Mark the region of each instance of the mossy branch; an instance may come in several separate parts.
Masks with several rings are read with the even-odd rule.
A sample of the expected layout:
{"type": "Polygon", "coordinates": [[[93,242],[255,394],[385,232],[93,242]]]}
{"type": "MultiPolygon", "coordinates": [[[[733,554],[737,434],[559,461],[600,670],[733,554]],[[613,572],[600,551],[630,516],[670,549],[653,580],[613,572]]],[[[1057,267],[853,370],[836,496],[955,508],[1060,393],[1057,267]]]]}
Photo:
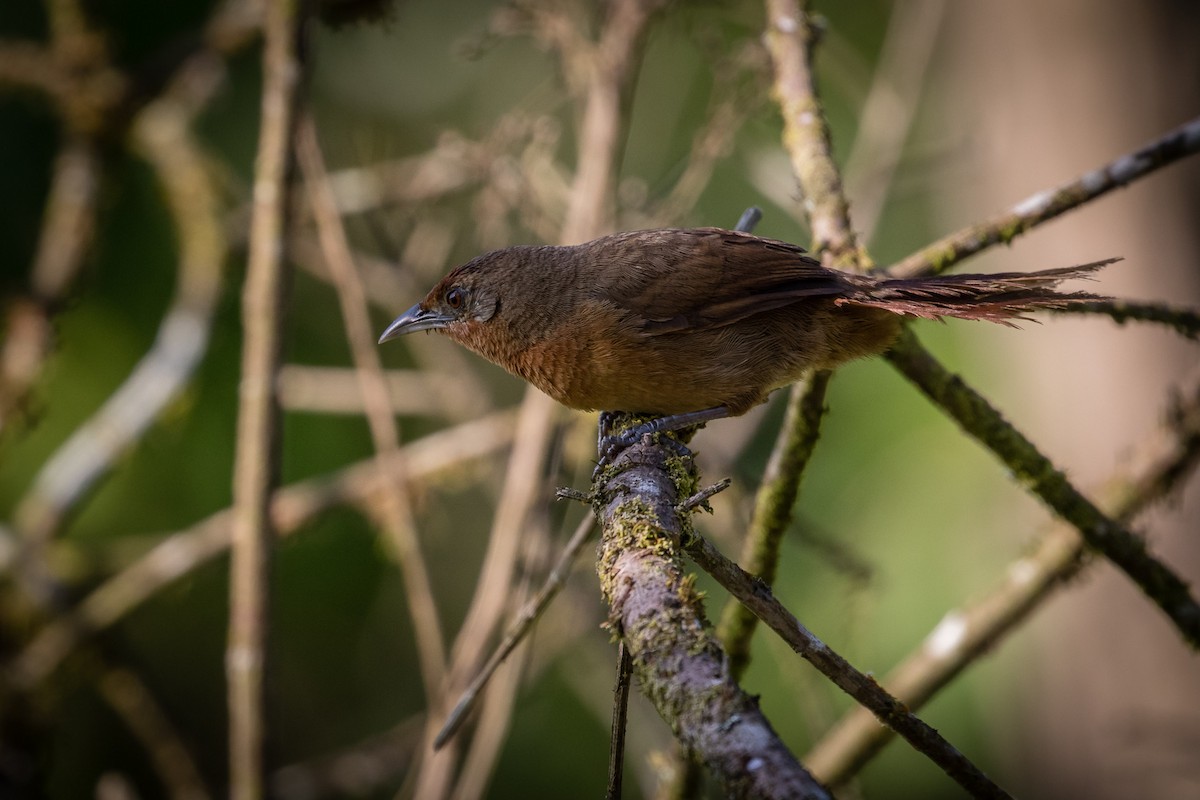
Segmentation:
{"type": "Polygon", "coordinates": [[[682,563],[681,543],[691,537],[690,521],[677,510],[678,501],[695,493],[696,472],[678,456],[670,456],[666,446],[646,441],[624,450],[610,469],[595,508],[603,526],[598,571],[604,596],[610,607],[610,626],[625,643],[643,694],[650,700],[685,749],[707,766],[728,797],[781,798],[822,798],[830,796],[785,747],[752,698],[738,686],[718,641],[710,634],[701,599],[682,563]]]}
{"type": "MultiPolygon", "coordinates": [[[[833,373],[823,371],[814,374],[805,387],[797,387],[790,393],[785,417],[757,494],[750,527],[739,562],[746,571],[762,580],[768,586],[773,584],[777,573],[781,540],[794,518],[793,509],[799,493],[800,482],[820,435],[820,425],[826,410],[825,393],[833,373]]],[[[731,599],[724,609],[716,632],[729,655],[732,672],[737,679],[741,677],[749,663],[750,643],[759,618],[737,599],[731,599]]]]}

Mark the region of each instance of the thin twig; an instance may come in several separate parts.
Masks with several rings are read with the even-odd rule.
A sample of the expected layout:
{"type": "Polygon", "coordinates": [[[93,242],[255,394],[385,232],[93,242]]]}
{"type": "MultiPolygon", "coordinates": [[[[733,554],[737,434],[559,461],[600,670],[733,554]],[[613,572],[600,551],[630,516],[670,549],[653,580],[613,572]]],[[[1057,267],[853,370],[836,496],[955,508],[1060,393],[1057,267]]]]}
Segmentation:
{"type": "Polygon", "coordinates": [[[439,749],[453,736],[466,720],[477,701],[478,696],[497,668],[527,634],[532,626],[564,585],[577,556],[594,531],[594,518],[589,515],[582,520],[537,594],[526,603],[510,624],[502,640],[487,661],[462,692],[455,706],[444,722],[434,741],[434,746],[439,749]]]}
{"type": "Polygon", "coordinates": [[[688,551],[698,564],[743,604],[784,639],[796,652],[815,666],[820,672],[845,691],[883,723],[901,735],[916,749],[927,756],[975,798],[1009,798],[1007,794],[937,732],[910,712],[903,703],[883,690],[872,678],[858,671],[805,628],[774,596],[766,584],[756,579],[726,558],[704,538],[695,535],[687,544],[688,551]]]}
{"type": "Polygon", "coordinates": [[[98,691],[111,708],[118,714],[145,749],[172,800],[207,800],[210,796],[201,777],[196,762],[149,689],[139,675],[125,668],[109,668],[104,670],[95,684],[98,691]]]}
{"type": "Polygon", "coordinates": [[[264,22],[263,81],[260,131],[255,172],[247,274],[242,297],[243,348],[234,473],[229,628],[226,663],[229,711],[230,795],[237,800],[257,800],[265,795],[264,751],[265,741],[265,661],[268,630],[269,566],[272,535],[269,499],[277,481],[278,415],[275,386],[281,348],[285,276],[284,249],[292,135],[301,69],[298,54],[300,24],[298,4],[285,0],[269,1],[264,22]]]}
{"type": "MultiPolygon", "coordinates": [[[[821,371],[812,375],[806,385],[796,387],[790,392],[785,416],[755,498],[755,506],[739,562],[749,572],[769,585],[773,584],[777,573],[782,537],[792,523],[801,479],[815,448],[826,408],[825,401],[827,387],[833,373],[821,371]]],[[[749,663],[751,641],[758,619],[742,604],[731,598],[722,613],[716,632],[729,656],[733,674],[740,679],[749,663]]]]}
{"type": "Polygon", "coordinates": [[[998,243],[1007,243],[1032,228],[1200,150],[1200,118],[1196,118],[1104,166],[1056,188],[1036,193],[989,220],[965,228],[941,239],[896,263],[888,271],[896,277],[913,277],[941,273],[966,258],[998,243]]]}
{"type": "Polygon", "coordinates": [[[606,800],[621,800],[622,793],[629,692],[632,680],[632,659],[623,641],[618,643],[617,663],[610,733],[610,750],[606,800]]]}
{"type": "Polygon", "coordinates": [[[712,511],[707,502],[715,495],[729,488],[732,484],[732,478],[724,478],[717,482],[701,489],[678,504],[676,508],[677,513],[684,514],[697,508],[701,508],[712,511]]]}
{"type": "Polygon", "coordinates": [[[1111,560],[1167,615],[1192,647],[1200,647],[1200,605],[1190,593],[1187,583],[1166,565],[1149,554],[1144,540],[1104,514],[1068,481],[1063,474],[981,396],[940,364],[922,347],[907,328],[886,358],[907,378],[957,422],[967,433],[990,449],[1008,468],[1017,480],[1062,518],[1075,526],[1091,548],[1111,560]]]}

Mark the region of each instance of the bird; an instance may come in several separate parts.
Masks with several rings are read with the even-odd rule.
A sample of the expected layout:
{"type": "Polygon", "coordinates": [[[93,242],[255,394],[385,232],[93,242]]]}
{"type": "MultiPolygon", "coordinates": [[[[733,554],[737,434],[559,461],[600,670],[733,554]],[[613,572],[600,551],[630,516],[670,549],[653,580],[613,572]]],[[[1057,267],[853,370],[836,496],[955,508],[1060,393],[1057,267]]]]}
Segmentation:
{"type": "Polygon", "coordinates": [[[1090,293],[1055,291],[1063,280],[1088,277],[1118,259],[1025,273],[943,275],[904,279],[852,273],[824,266],[801,246],[740,231],[705,228],[664,228],[617,233],[570,246],[518,245],[485,253],[450,271],[421,300],[390,323],[379,338],[381,344],[410,333],[434,330],[520,377],[570,409],[632,412],[657,417],[649,430],[670,430],[748,412],[779,388],[792,384],[811,372],[887,351],[899,334],[903,317],[970,319],[1013,325],[1028,313],[1106,299],[1090,293]]]}

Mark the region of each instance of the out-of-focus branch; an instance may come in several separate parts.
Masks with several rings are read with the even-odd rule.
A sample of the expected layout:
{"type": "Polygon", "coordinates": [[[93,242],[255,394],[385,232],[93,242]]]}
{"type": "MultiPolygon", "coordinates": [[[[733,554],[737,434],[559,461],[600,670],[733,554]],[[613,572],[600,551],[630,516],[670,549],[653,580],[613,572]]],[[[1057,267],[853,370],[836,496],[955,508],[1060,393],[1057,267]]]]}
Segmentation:
{"type": "Polygon", "coordinates": [[[191,754],[140,677],[125,668],[110,668],[103,671],[96,685],[101,696],[116,711],[146,750],[172,800],[206,800],[210,797],[191,754]]]}
{"type": "Polygon", "coordinates": [[[870,89],[859,116],[855,138],[845,165],[847,195],[853,204],[855,225],[863,239],[869,242],[882,212],[924,88],[926,71],[933,55],[946,5],[945,0],[924,0],[920,2],[895,4],[891,9],[887,30],[874,72],[870,89]]]}
{"type": "MultiPolygon", "coordinates": [[[[141,436],[165,406],[177,397],[205,353],[226,250],[226,241],[219,214],[219,203],[205,154],[192,138],[189,126],[199,97],[208,97],[221,77],[219,70],[197,69],[184,73],[168,92],[142,110],[131,129],[132,143],[156,171],[178,233],[180,251],[176,292],[153,346],[123,384],[92,417],[77,430],[43,466],[15,513],[16,526],[26,538],[28,570],[21,571],[36,582],[45,578],[39,575],[40,550],[60,529],[69,514],[100,477],[141,436]]],[[[31,584],[28,588],[42,596],[47,588],[31,584]]]]}
{"type": "MultiPolygon", "coordinates": [[[[613,221],[612,207],[615,179],[628,122],[628,108],[646,29],[651,16],[664,5],[665,0],[618,0],[610,4],[601,34],[588,59],[588,79],[579,133],[579,158],[562,236],[562,244],[576,244],[593,238],[610,229],[613,221]]],[[[564,58],[579,57],[564,53],[564,58]]]]}
{"type": "MultiPolygon", "coordinates": [[[[223,509],[184,531],[165,536],[162,541],[132,564],[94,589],[74,610],[56,618],[39,631],[9,667],[7,678],[16,689],[28,690],[47,678],[83,640],[113,625],[169,585],[225,552],[230,546],[231,509],[223,509]]],[[[372,506],[385,489],[385,480],[370,459],[325,476],[311,479],[277,490],[271,500],[272,527],[278,537],[290,536],[321,512],[342,505],[372,506]]],[[[409,483],[426,482],[507,447],[513,439],[513,414],[505,410],[416,440],[402,447],[409,483]]]]}
{"type": "Polygon", "coordinates": [[[311,116],[305,115],[298,125],[296,147],[320,241],[338,293],[344,323],[381,475],[391,478],[378,506],[381,521],[404,579],[408,610],[413,620],[418,653],[427,700],[431,708],[436,705],[445,668],[445,645],[431,584],[412,515],[398,442],[399,433],[392,411],[362,283],[358,275],[331,189],[311,116]]]}
{"type": "Polygon", "coordinates": [[[941,273],[968,257],[998,243],[1007,243],[1032,228],[1200,150],[1200,118],[1196,118],[1110,163],[1059,187],[1034,194],[987,221],[966,227],[923,248],[892,266],[888,271],[896,277],[913,277],[941,273]]]}
{"type": "MultiPolygon", "coordinates": [[[[1029,554],[1010,565],[1001,581],[984,597],[968,606],[948,612],[927,638],[882,681],[886,688],[910,708],[918,708],[987,652],[991,652],[1009,633],[1091,562],[1086,559],[1086,543],[1075,528],[1062,521],[1048,530],[1029,554]]],[[[1127,472],[1111,478],[1101,491],[1103,509],[1115,520],[1125,525],[1152,503],[1180,488],[1200,459],[1200,374],[1195,374],[1163,426],[1140,447],[1127,472]]],[[[879,726],[877,720],[863,708],[856,708],[847,713],[808,754],[806,761],[815,774],[835,786],[850,778],[892,738],[891,730],[879,726]]]]}
{"type": "Polygon", "coordinates": [[[467,687],[435,738],[434,745],[439,748],[456,733],[473,708],[479,693],[500,665],[528,633],[532,626],[563,587],[578,554],[592,534],[593,520],[589,517],[584,519],[564,548],[544,584],[534,596],[524,604],[511,622],[503,639],[467,687]]]}
{"type": "Polygon", "coordinates": [[[742,85],[750,74],[759,79],[765,71],[765,53],[758,41],[743,44],[737,51],[713,65],[713,84],[709,106],[703,126],[692,138],[692,147],[682,171],[665,197],[650,208],[647,220],[638,222],[638,227],[657,227],[675,225],[694,207],[711,180],[714,168],[729,152],[743,121],[762,104],[763,98],[756,85],[752,91],[742,85]]]}
{"type": "Polygon", "coordinates": [[[7,310],[6,333],[0,349],[0,434],[4,430],[25,399],[49,353],[52,335],[50,312],[60,303],[78,271],[91,242],[94,225],[100,163],[94,143],[86,137],[71,137],[63,146],[55,161],[38,245],[32,269],[32,298],[15,300],[7,310]]]}
{"type": "Polygon", "coordinates": [[[233,493],[229,628],[225,667],[228,684],[230,795],[237,800],[256,800],[265,794],[265,661],[268,630],[269,568],[272,537],[269,499],[277,484],[278,407],[275,389],[282,342],[285,277],[284,250],[297,97],[302,68],[299,57],[300,4],[288,0],[269,0],[265,14],[261,119],[255,169],[247,273],[242,295],[243,338],[233,493]]]}
{"type": "Polygon", "coordinates": [[[424,719],[418,715],[404,719],[387,731],[347,749],[307,762],[290,764],[277,770],[271,778],[271,796],[283,800],[314,800],[325,797],[338,798],[366,796],[393,782],[396,775],[403,775],[420,743],[424,719]]]}
{"type": "MultiPolygon", "coordinates": [[[[474,381],[461,375],[449,373],[429,373],[423,370],[388,370],[383,375],[391,412],[400,415],[421,415],[461,421],[478,417],[488,411],[488,402],[477,393],[474,381]]],[[[288,364],[281,369],[279,377],[279,393],[282,406],[289,411],[331,414],[360,415],[364,410],[364,400],[357,376],[352,369],[288,364]]]]}
{"type": "Polygon", "coordinates": [[[1149,554],[1145,540],[1102,512],[1069,482],[1063,474],[981,396],[936,361],[919,343],[910,331],[906,330],[886,357],[895,367],[969,434],[990,449],[1006,466],[1018,481],[1062,518],[1075,526],[1090,547],[1113,562],[1165,613],[1192,647],[1200,649],[1200,606],[1183,580],[1166,565],[1149,554]]]}

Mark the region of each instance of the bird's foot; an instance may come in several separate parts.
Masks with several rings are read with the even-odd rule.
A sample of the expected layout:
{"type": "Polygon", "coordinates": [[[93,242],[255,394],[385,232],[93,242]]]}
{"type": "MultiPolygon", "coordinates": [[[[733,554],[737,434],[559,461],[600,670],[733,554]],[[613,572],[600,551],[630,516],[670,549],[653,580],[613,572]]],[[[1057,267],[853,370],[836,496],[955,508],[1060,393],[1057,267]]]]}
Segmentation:
{"type": "MultiPolygon", "coordinates": [[[[593,483],[606,468],[612,464],[620,453],[647,436],[701,426],[706,422],[728,416],[729,410],[722,406],[691,412],[656,417],[614,434],[610,432],[613,426],[613,412],[601,412],[598,436],[598,460],[592,476],[593,483]]],[[[672,449],[676,455],[685,458],[695,458],[685,443],[672,437],[659,437],[659,442],[672,449]]]]}

